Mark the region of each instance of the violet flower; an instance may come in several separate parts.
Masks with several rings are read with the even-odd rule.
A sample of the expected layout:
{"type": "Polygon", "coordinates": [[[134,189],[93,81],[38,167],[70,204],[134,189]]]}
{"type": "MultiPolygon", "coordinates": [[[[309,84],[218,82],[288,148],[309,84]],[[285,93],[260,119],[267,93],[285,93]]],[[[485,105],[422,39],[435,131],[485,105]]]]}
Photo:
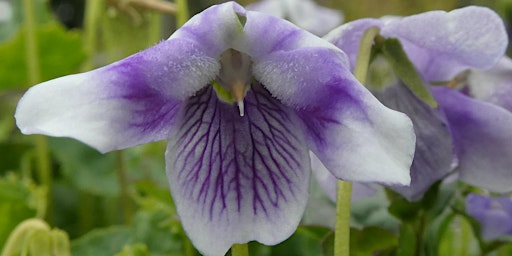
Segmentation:
{"type": "MultiPolygon", "coordinates": [[[[435,182],[446,176],[456,167],[461,181],[497,192],[504,192],[512,190],[512,157],[512,117],[512,113],[505,108],[475,99],[473,94],[467,92],[467,87],[452,89],[447,86],[433,86],[429,87],[439,105],[438,109],[431,107],[400,82],[396,82],[383,90],[375,92],[378,98],[387,106],[407,114],[412,119],[417,138],[416,151],[411,170],[411,186],[393,188],[411,201],[420,199],[428,188],[435,182]]],[[[463,79],[466,70],[485,70],[494,66],[503,55],[508,43],[507,35],[503,23],[498,15],[487,8],[471,6],[449,12],[433,11],[402,18],[376,19],[363,19],[348,23],[329,33],[325,38],[345,51],[354,66],[360,38],[366,29],[374,26],[379,27],[381,36],[388,38],[399,38],[410,59],[427,84],[445,81],[447,85],[452,85],[463,79]]],[[[507,101],[510,97],[512,90],[503,88],[502,101],[507,101]]],[[[487,85],[493,80],[489,80],[484,84],[475,84],[469,88],[494,88],[487,85]]]]}
{"type": "Polygon", "coordinates": [[[474,194],[469,194],[466,200],[466,210],[468,214],[477,220],[480,224],[482,237],[487,240],[493,240],[504,235],[512,235],[512,199],[505,197],[492,197],[474,194]]]}
{"type": "Polygon", "coordinates": [[[343,14],[339,11],[320,6],[312,0],[264,0],[250,4],[246,8],[249,10],[262,12],[281,18],[288,20],[300,27],[317,35],[322,36],[336,27],[342,24],[344,18],[343,14]]]}
{"type": "Polygon", "coordinates": [[[37,133],[75,138],[103,152],[125,148],[167,138],[166,165],[170,189],[185,231],[198,250],[207,255],[224,255],[231,245],[255,240],[268,245],[279,243],[291,235],[298,225],[307,202],[310,173],[309,150],[313,151],[336,177],[357,181],[378,181],[391,184],[408,184],[415,138],[410,120],[403,114],[386,108],[351,75],[345,54],[333,45],[281,19],[258,12],[247,11],[233,1],[212,7],[195,16],[168,39],[148,49],[112,64],[89,72],[58,78],[32,87],[19,102],[16,113],[17,126],[26,134],[37,133]]]}

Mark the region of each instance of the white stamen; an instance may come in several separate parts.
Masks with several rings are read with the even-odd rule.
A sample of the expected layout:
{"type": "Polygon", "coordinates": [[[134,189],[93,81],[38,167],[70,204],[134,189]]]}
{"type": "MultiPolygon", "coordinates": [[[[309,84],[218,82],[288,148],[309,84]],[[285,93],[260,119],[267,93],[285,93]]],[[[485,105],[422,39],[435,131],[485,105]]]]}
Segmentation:
{"type": "Polygon", "coordinates": [[[244,104],[243,99],[239,101],[237,101],[237,103],[239,110],[240,116],[243,117],[244,115],[244,104]]]}

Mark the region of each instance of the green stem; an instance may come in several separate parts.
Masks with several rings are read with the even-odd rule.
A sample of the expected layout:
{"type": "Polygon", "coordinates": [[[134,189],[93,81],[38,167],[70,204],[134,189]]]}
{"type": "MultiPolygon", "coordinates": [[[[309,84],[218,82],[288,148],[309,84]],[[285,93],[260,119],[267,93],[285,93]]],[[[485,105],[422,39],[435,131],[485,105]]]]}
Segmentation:
{"type": "Polygon", "coordinates": [[[231,255],[234,256],[249,256],[248,244],[234,244],[231,248],[231,255]]]}
{"type": "MultiPolygon", "coordinates": [[[[24,24],[25,38],[26,61],[28,72],[28,82],[32,85],[41,82],[41,75],[39,57],[38,40],[36,31],[37,27],[35,20],[33,0],[23,0],[24,24]]],[[[47,188],[47,193],[46,198],[48,211],[45,218],[49,221],[51,218],[52,200],[51,202],[52,180],[51,171],[47,138],[41,135],[33,136],[36,152],[38,177],[41,184],[47,188]]]]}
{"type": "Polygon", "coordinates": [[[349,182],[339,180],[337,184],[336,209],[336,217],[334,249],[334,256],[346,256],[350,255],[350,212],[351,204],[352,184],[349,182]]]}
{"type": "Polygon", "coordinates": [[[22,5],[23,3],[24,20],[25,38],[26,61],[28,72],[28,80],[29,84],[33,85],[39,83],[41,80],[39,57],[37,43],[36,24],[34,16],[34,11],[33,0],[23,0],[22,5]]]}
{"type": "Polygon", "coordinates": [[[160,41],[162,36],[161,35],[162,24],[161,19],[161,14],[157,12],[153,12],[150,14],[149,29],[148,46],[154,45],[156,43],[160,41]]]}
{"type": "Polygon", "coordinates": [[[27,235],[36,230],[50,230],[49,225],[43,221],[38,219],[27,219],[21,223],[12,231],[7,240],[0,256],[4,256],[19,255],[22,250],[23,245],[25,242],[27,235]]]}
{"type": "Polygon", "coordinates": [[[186,23],[189,18],[189,12],[188,7],[187,0],[177,0],[174,2],[176,2],[178,10],[176,14],[176,22],[177,28],[181,27],[182,25],[186,23]]]}
{"type": "Polygon", "coordinates": [[[368,71],[369,61],[370,63],[371,51],[372,47],[375,37],[379,34],[380,30],[378,27],[371,27],[365,31],[361,39],[359,48],[357,58],[354,69],[354,75],[359,82],[364,85],[366,83],[366,79],[368,71]]]}
{"type": "Polygon", "coordinates": [[[83,64],[82,69],[84,71],[92,70],[94,67],[94,57],[96,52],[97,40],[96,36],[97,36],[99,26],[98,25],[100,20],[103,4],[103,0],[87,0],[86,3],[84,17],[84,31],[83,35],[84,45],[84,49],[87,54],[88,58],[83,64]]]}
{"type": "Polygon", "coordinates": [[[188,238],[185,233],[184,237],[183,242],[184,240],[184,248],[185,256],[193,256],[195,255],[195,251],[193,246],[189,238],[188,238]]]}
{"type": "MultiPolygon", "coordinates": [[[[336,209],[336,219],[334,249],[334,256],[350,256],[350,212],[351,204],[352,184],[349,182],[339,180],[337,184],[336,209]]],[[[359,46],[358,55],[354,71],[355,78],[359,80],[361,84],[365,84],[368,70],[371,53],[371,49],[375,38],[379,32],[379,28],[375,27],[368,28],[363,35],[359,46]]]]}
{"type": "Polygon", "coordinates": [[[122,215],[124,223],[128,223],[132,215],[132,209],[130,203],[128,192],[128,180],[124,163],[123,151],[115,151],[116,156],[117,172],[118,180],[120,188],[120,200],[122,215]]]}
{"type": "Polygon", "coordinates": [[[34,135],[35,143],[36,147],[36,151],[38,171],[38,177],[41,184],[47,188],[46,203],[46,220],[51,224],[53,203],[52,198],[52,182],[53,184],[50,162],[48,143],[47,137],[40,135],[34,135]]]}

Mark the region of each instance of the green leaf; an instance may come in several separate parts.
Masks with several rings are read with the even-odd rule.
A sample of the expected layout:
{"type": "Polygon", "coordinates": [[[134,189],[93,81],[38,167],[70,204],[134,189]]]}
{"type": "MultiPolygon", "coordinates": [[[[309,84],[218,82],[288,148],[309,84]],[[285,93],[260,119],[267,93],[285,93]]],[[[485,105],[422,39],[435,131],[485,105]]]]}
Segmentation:
{"type": "MultiPolygon", "coordinates": [[[[416,251],[417,243],[417,237],[415,233],[414,229],[412,225],[408,223],[402,223],[402,227],[401,225],[399,240],[398,241],[397,256],[404,256],[417,255],[416,251]]],[[[443,255],[459,255],[457,254],[440,254],[443,255]]]]}
{"type": "Polygon", "coordinates": [[[36,186],[31,183],[20,180],[17,176],[11,174],[4,177],[0,178],[0,245],[4,244],[10,232],[22,221],[29,218],[34,217],[44,212],[46,206],[45,193],[45,188],[36,186]]]}
{"type": "Polygon", "coordinates": [[[438,255],[482,255],[479,253],[479,247],[478,242],[474,234],[470,225],[465,218],[460,216],[456,216],[450,224],[450,228],[446,229],[446,231],[440,239],[439,250],[438,255]]]}
{"type": "Polygon", "coordinates": [[[72,241],[71,248],[72,255],[77,256],[88,256],[92,255],[97,256],[110,256],[114,255],[122,250],[124,246],[129,244],[133,241],[131,228],[124,226],[111,226],[107,228],[94,230],[76,240],[72,241]]]}
{"type": "Polygon", "coordinates": [[[67,179],[79,189],[95,195],[111,197],[117,196],[120,190],[117,178],[115,163],[115,153],[102,154],[86,145],[72,139],[56,138],[50,138],[49,145],[56,158],[61,164],[62,172],[67,179]]]}
{"type": "Polygon", "coordinates": [[[170,215],[164,211],[156,210],[158,211],[138,211],[134,217],[132,227],[133,241],[145,244],[151,253],[162,254],[178,254],[183,253],[184,249],[183,246],[184,242],[180,223],[177,216],[170,215]]]}
{"type": "Polygon", "coordinates": [[[442,214],[428,225],[425,240],[425,248],[428,255],[438,255],[439,246],[442,240],[441,240],[443,236],[449,227],[455,216],[455,214],[451,213],[442,214]]]}
{"type": "Polygon", "coordinates": [[[385,250],[397,246],[398,240],[397,235],[390,231],[381,228],[375,227],[367,227],[362,230],[352,229],[351,232],[351,240],[350,245],[351,251],[351,255],[358,256],[369,256],[373,255],[377,252],[385,250]]]}
{"type": "Polygon", "coordinates": [[[391,200],[391,204],[388,209],[389,213],[402,221],[406,221],[411,222],[416,220],[420,212],[423,208],[421,202],[410,202],[405,199],[395,192],[390,190],[387,190],[388,195],[393,198],[391,200]]]}
{"type": "Polygon", "coordinates": [[[106,15],[102,15],[101,26],[104,38],[103,42],[107,56],[108,62],[113,62],[131,55],[157,43],[151,35],[151,27],[150,11],[140,10],[137,14],[122,12],[118,9],[110,8],[106,15]]]}
{"type": "Polygon", "coordinates": [[[132,245],[123,247],[123,250],[115,255],[116,256],[151,256],[146,245],[144,244],[137,243],[132,245]]]}
{"type": "Polygon", "coordinates": [[[0,145],[0,155],[2,156],[2,160],[0,162],[0,174],[4,174],[9,171],[19,170],[22,159],[27,151],[32,148],[30,144],[26,144],[14,142],[2,142],[0,145]]]}
{"type": "Polygon", "coordinates": [[[288,239],[282,243],[272,247],[272,251],[271,255],[280,255],[313,256],[317,255],[319,256],[323,255],[321,243],[322,239],[332,231],[327,228],[323,227],[311,226],[299,226],[294,234],[288,239]]]}
{"type": "MultiPolygon", "coordinates": [[[[68,31],[55,21],[44,25],[39,26],[36,32],[38,40],[37,44],[40,60],[41,77],[43,81],[48,80],[68,74],[77,72],[80,65],[85,59],[86,55],[82,48],[82,41],[80,35],[77,31],[68,31]]],[[[12,39],[0,45],[0,70],[9,70],[9,72],[4,72],[0,78],[0,90],[19,88],[25,88],[29,86],[28,81],[24,35],[24,29],[19,29],[12,39]]]]}
{"type": "MultiPolygon", "coordinates": [[[[23,15],[22,0],[16,1],[7,1],[10,5],[12,11],[12,15],[11,19],[4,22],[0,22],[0,43],[8,39],[15,34],[18,28],[22,26],[24,13],[23,15]]],[[[52,15],[50,12],[47,0],[33,0],[34,12],[35,20],[38,24],[42,24],[48,22],[52,15]]]]}
{"type": "Polygon", "coordinates": [[[384,55],[393,68],[396,74],[418,97],[423,100],[428,104],[433,107],[437,107],[437,103],[433,97],[430,92],[424,84],[422,79],[414,65],[409,59],[402,46],[399,40],[395,38],[391,38],[384,41],[382,47],[382,51],[384,55]]]}

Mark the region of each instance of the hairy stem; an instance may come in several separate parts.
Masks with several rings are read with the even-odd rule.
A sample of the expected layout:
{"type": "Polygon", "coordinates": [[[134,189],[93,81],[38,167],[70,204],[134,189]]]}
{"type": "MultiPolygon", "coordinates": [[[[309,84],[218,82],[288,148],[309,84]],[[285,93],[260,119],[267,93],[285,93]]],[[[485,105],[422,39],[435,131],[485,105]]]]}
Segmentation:
{"type": "MultiPolygon", "coordinates": [[[[351,206],[352,184],[349,182],[339,180],[337,184],[336,209],[336,223],[335,230],[334,253],[335,256],[350,256],[350,212],[351,206]]],[[[354,76],[359,80],[361,84],[365,84],[367,75],[371,52],[371,49],[375,38],[379,32],[379,28],[375,27],[371,27],[365,31],[361,40],[358,52],[358,55],[354,71],[354,76]]]]}
{"type": "Polygon", "coordinates": [[[231,248],[231,255],[234,256],[249,256],[248,244],[234,244],[231,248]]]}

